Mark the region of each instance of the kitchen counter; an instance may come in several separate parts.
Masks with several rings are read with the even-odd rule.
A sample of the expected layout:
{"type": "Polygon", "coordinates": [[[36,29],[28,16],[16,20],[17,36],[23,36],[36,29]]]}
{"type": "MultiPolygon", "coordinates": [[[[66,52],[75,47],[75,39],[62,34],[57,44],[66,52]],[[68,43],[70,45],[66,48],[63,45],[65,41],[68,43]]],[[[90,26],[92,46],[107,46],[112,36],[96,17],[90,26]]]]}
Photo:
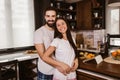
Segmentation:
{"type": "Polygon", "coordinates": [[[38,58],[39,57],[37,53],[29,54],[25,53],[25,51],[20,51],[22,52],[17,52],[8,54],[0,55],[0,62],[6,62],[14,60],[22,61],[31,59],[38,58]]]}
{"type": "MultiPolygon", "coordinates": [[[[17,65],[18,63],[17,68],[17,77],[18,79],[16,80],[36,80],[37,76],[37,65],[38,57],[39,57],[37,53],[26,53],[26,51],[23,51],[19,52],[9,53],[1,54],[0,57],[0,63],[3,64],[4,63],[5,65],[7,61],[8,62],[12,61],[17,60],[17,65]]],[[[10,67],[14,65],[6,65],[8,66],[4,66],[5,69],[6,67],[9,68],[9,67],[13,68],[15,67],[10,67]]],[[[9,72],[8,74],[13,74],[13,70],[12,73],[9,72]]],[[[7,71],[8,70],[4,71],[7,72],[7,71]]],[[[1,76],[0,78],[1,80],[1,76]]]]}
{"type": "Polygon", "coordinates": [[[111,80],[117,80],[119,79],[120,80],[120,64],[113,64],[105,62],[104,61],[99,64],[96,64],[95,61],[91,61],[83,63],[79,58],[79,66],[78,73],[81,69],[82,70],[88,72],[90,71],[92,73],[93,71],[95,75],[97,72],[99,76],[99,74],[104,76],[105,78],[105,76],[110,77],[111,77],[111,80]],[[86,70],[87,70],[88,71],[86,71],[86,70]],[[113,78],[114,79],[112,79],[112,78],[113,78]]]}
{"type": "MultiPolygon", "coordinates": [[[[79,59],[79,66],[77,71],[79,72],[83,72],[89,74],[95,75],[96,77],[96,75],[103,78],[109,78],[109,80],[111,79],[112,80],[120,80],[120,64],[115,64],[104,62],[104,61],[99,64],[97,64],[93,61],[91,61],[83,63],[81,59],[79,59]]],[[[27,54],[23,52],[21,52],[19,53],[12,54],[2,55],[0,57],[0,62],[5,62],[3,61],[7,62],[6,61],[14,60],[18,59],[16,60],[21,61],[28,60],[34,58],[38,58],[38,54],[27,54]]],[[[101,78],[100,80],[102,80],[101,78]]]]}

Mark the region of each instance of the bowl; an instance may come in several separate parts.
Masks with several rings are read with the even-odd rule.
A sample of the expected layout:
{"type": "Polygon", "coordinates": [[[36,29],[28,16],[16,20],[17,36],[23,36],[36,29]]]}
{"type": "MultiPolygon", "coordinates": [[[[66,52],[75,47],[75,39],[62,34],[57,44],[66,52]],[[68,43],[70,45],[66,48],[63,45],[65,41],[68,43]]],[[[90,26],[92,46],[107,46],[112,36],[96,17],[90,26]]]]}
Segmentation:
{"type": "Polygon", "coordinates": [[[115,60],[119,60],[120,62],[120,49],[119,49],[117,50],[116,50],[112,52],[111,53],[112,58],[115,60]]]}

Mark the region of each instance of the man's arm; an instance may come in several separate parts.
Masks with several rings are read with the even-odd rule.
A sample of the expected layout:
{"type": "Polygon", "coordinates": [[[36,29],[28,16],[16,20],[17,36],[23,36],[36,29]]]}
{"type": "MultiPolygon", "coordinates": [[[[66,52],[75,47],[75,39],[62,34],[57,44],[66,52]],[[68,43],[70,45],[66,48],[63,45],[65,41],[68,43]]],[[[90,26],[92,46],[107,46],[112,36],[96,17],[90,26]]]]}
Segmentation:
{"type": "Polygon", "coordinates": [[[44,44],[35,44],[35,47],[41,59],[42,59],[42,57],[44,53],[45,49],[44,44]]]}
{"type": "Polygon", "coordinates": [[[56,48],[54,46],[50,46],[45,52],[43,56],[42,57],[45,62],[51,65],[56,68],[62,73],[65,75],[70,72],[71,67],[68,65],[62,62],[58,61],[54,59],[53,59],[51,55],[52,55],[56,48]]]}

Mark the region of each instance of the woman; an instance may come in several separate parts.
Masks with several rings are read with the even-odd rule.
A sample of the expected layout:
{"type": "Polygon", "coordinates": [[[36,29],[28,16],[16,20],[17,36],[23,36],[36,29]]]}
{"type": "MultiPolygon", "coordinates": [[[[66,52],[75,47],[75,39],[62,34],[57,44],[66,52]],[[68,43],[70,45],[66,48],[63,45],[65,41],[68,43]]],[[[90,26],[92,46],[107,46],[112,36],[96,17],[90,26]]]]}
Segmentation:
{"type": "Polygon", "coordinates": [[[72,37],[70,31],[69,26],[66,20],[61,18],[57,18],[59,19],[56,19],[56,24],[54,36],[54,40],[53,41],[50,45],[50,46],[45,53],[43,57],[43,60],[47,63],[55,67],[56,68],[53,75],[53,80],[76,80],[76,74],[75,70],[76,70],[78,66],[78,62],[77,55],[76,53],[75,55],[76,47],[72,39],[72,37]],[[54,60],[51,56],[52,54],[55,54],[55,58],[54,60]],[[55,50],[55,53],[54,52],[55,50]]]}

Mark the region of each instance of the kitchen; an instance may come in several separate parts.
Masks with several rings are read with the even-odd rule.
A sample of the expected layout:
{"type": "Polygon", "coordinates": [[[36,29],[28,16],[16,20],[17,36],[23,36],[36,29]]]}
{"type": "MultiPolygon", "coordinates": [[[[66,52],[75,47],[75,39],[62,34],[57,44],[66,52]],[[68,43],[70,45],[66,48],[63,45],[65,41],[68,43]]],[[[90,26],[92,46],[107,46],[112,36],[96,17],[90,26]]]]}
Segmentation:
{"type": "MultiPolygon", "coordinates": [[[[85,0],[77,2],[78,3],[74,2],[72,7],[70,4],[72,3],[68,1],[67,3],[62,2],[62,0],[58,0],[56,0],[56,2],[52,1],[48,0],[34,0],[34,2],[33,1],[29,2],[29,7],[26,6],[22,3],[21,2],[21,6],[16,6],[16,10],[18,7],[18,12],[17,11],[13,14],[17,13],[20,15],[21,14],[26,14],[25,16],[27,16],[27,18],[23,18],[22,22],[16,22],[18,21],[16,18],[17,15],[12,17],[12,19],[15,21],[11,21],[11,18],[9,18],[12,14],[9,13],[5,19],[6,19],[7,23],[5,26],[14,26],[12,29],[17,29],[15,30],[9,31],[9,29],[5,30],[4,29],[0,29],[0,36],[2,37],[0,41],[1,43],[5,43],[5,44],[1,44],[1,48],[0,50],[2,54],[1,55],[7,52],[19,51],[23,50],[22,51],[26,50],[33,49],[33,45],[32,41],[34,29],[36,29],[44,23],[43,16],[43,12],[46,6],[47,7],[49,3],[53,7],[55,3],[57,7],[60,12],[58,16],[61,16],[71,20],[71,28],[73,35],[73,36],[77,41],[77,38],[78,38],[78,47],[81,51],[81,48],[87,48],[86,50],[92,49],[94,53],[94,51],[98,51],[103,50],[103,56],[104,54],[104,47],[103,49],[99,47],[98,42],[102,43],[102,45],[104,45],[106,41],[107,34],[119,34],[119,25],[118,27],[115,25],[109,23],[111,23],[109,18],[110,16],[108,9],[109,11],[110,9],[111,8],[107,6],[108,0],[85,0]],[[19,49],[20,48],[13,49],[13,47],[12,43],[15,42],[14,45],[18,47],[25,46],[25,48],[24,47],[19,49]],[[24,26],[21,28],[17,27],[17,28],[14,27],[18,24],[24,26]],[[62,15],[62,11],[65,12],[67,12],[66,16],[64,16],[62,15]],[[9,34],[10,33],[3,32],[3,33],[1,32],[2,30],[12,32],[9,34]],[[19,11],[20,9],[24,11],[24,13],[19,13],[19,11]],[[6,40],[10,40],[12,42],[4,42],[4,41],[6,40]],[[83,41],[81,41],[80,42],[78,37],[81,37],[80,38],[80,41],[83,37],[83,41]],[[31,5],[34,3],[34,9],[33,9],[31,5]],[[24,25],[29,26],[30,26],[30,29],[27,26],[25,29],[24,25]],[[65,8],[65,9],[61,9],[61,5],[65,8]],[[98,10],[96,8],[96,7],[100,7],[100,9],[98,10]],[[29,8],[31,10],[29,11],[25,10],[29,8]],[[98,12],[100,12],[100,16],[98,13],[96,14],[97,10],[98,12]],[[24,35],[20,35],[21,32],[25,34],[24,35]],[[26,36],[27,35],[30,34],[30,37],[29,35],[27,39],[26,36]],[[101,9],[101,4],[103,4],[103,9],[102,7],[101,9]],[[28,21],[25,25],[24,21],[28,21]],[[8,45],[8,46],[6,50],[5,46],[8,45]],[[116,26],[116,28],[113,28],[113,26],[116,26]],[[12,38],[13,36],[18,38],[12,38]],[[12,35],[10,34],[15,33],[14,35],[12,35]],[[68,5],[69,6],[67,8],[66,5],[68,5]],[[4,36],[1,34],[5,34],[5,36],[4,36]],[[34,17],[35,19],[35,24],[34,21],[34,17]],[[77,37],[76,38],[77,34],[79,36],[77,37]],[[103,12],[100,11],[102,9],[103,12]],[[33,13],[34,11],[35,9],[35,13],[33,13]],[[26,30],[30,30],[30,31],[26,31],[26,30]],[[18,33],[20,34],[17,35],[17,32],[18,33]],[[98,1],[97,4],[96,1],[98,1]],[[102,2],[100,3],[98,3],[98,2],[102,2]],[[63,3],[65,5],[62,5],[63,3]],[[68,9],[70,10],[66,10],[66,9],[68,9]],[[26,15],[28,14],[29,12],[29,15],[26,15]],[[35,15],[35,16],[32,15],[36,14],[35,15]],[[69,16],[73,15],[72,16],[72,17],[69,16]],[[14,25],[12,24],[13,22],[14,24],[14,25]],[[28,47],[26,47],[27,44],[28,47]],[[93,11],[90,10],[92,9],[93,11]],[[23,44],[21,45],[18,44],[23,44]],[[106,3],[104,2],[106,1],[106,3]],[[43,4],[44,2],[44,6],[43,4]],[[22,6],[24,5],[24,7],[22,6]],[[95,14],[93,14],[94,12],[95,14]],[[12,49],[11,47],[12,45],[12,49]],[[34,27],[35,26],[37,27],[34,27]],[[27,32],[29,33],[26,33],[27,32]],[[17,37],[18,36],[20,37],[17,37]],[[32,40],[29,40],[30,39],[32,40]]],[[[14,3],[14,5],[8,5],[6,9],[8,9],[5,11],[10,11],[11,8],[14,10],[13,6],[15,6],[15,3],[14,0],[10,0],[14,3]]],[[[4,2],[3,0],[0,1],[2,2],[3,1],[6,5],[11,2],[10,1],[4,2]]],[[[105,75],[109,72],[103,73],[104,71],[102,72],[96,72],[98,73],[106,74],[105,75]]],[[[117,75],[120,74],[120,73],[115,73],[117,74],[113,74],[115,77],[115,79],[117,75]]],[[[4,23],[4,18],[2,18],[3,24],[2,25],[3,27],[4,23]]],[[[80,67],[82,68],[86,67],[84,65],[80,67]]],[[[95,71],[95,73],[97,69],[96,70],[92,70],[92,67],[90,70],[95,71]]],[[[112,76],[112,73],[109,75],[106,76],[112,76]]],[[[88,79],[84,79],[86,80],[90,80],[90,78],[88,79]]],[[[23,16],[20,16],[21,19],[23,16]]],[[[28,55],[27,58],[30,58],[28,55]]],[[[113,66],[115,65],[110,65],[110,64],[108,65],[113,66]]],[[[107,64],[102,63],[105,65],[107,64]]],[[[88,66],[88,69],[89,71],[89,67],[88,66]]],[[[97,65],[96,68],[98,67],[97,65]]],[[[18,17],[19,19],[19,16],[18,17]]]]}

